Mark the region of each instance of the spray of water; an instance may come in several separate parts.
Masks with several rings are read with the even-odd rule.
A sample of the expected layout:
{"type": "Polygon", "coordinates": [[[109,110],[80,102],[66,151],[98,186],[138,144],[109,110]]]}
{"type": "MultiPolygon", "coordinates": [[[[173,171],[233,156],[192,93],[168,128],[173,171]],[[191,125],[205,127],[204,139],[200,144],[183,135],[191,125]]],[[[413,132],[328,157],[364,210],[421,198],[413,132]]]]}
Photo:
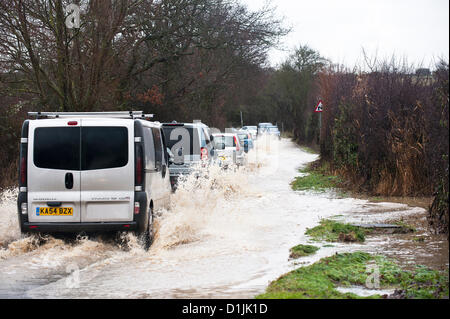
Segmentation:
{"type": "MultiPolygon", "coordinates": [[[[181,178],[176,192],[171,198],[171,207],[169,211],[164,211],[158,219],[157,234],[153,247],[153,252],[162,249],[169,249],[181,245],[199,241],[212,235],[216,237],[225,236],[232,236],[233,232],[242,225],[242,221],[246,218],[247,210],[241,205],[248,200],[263,197],[249,182],[249,176],[256,173],[260,173],[268,169],[272,170],[278,163],[275,159],[278,149],[278,141],[268,136],[263,136],[255,142],[255,148],[247,154],[247,163],[245,167],[224,170],[217,166],[197,167],[193,174],[181,178]]],[[[254,221],[249,222],[249,227],[254,221]]]]}
{"type": "MultiPolygon", "coordinates": [[[[267,168],[274,165],[273,155],[277,149],[277,141],[263,135],[255,144],[255,148],[247,154],[247,165],[238,169],[233,168],[225,170],[217,166],[196,167],[193,174],[180,179],[177,191],[172,195],[170,208],[158,212],[154,223],[155,231],[154,243],[149,253],[154,254],[163,249],[167,249],[201,240],[214,232],[226,229],[233,229],[243,218],[239,203],[249,197],[260,197],[249,184],[248,178],[249,174],[260,173],[262,168],[267,168]]],[[[59,255],[61,260],[68,256],[77,255],[81,256],[109,251],[124,251],[135,254],[140,254],[144,253],[137,237],[132,233],[121,233],[112,238],[107,236],[98,236],[94,238],[80,237],[76,239],[56,238],[48,235],[44,236],[38,234],[22,235],[19,228],[16,203],[17,197],[17,189],[9,189],[0,194],[0,217],[2,221],[0,225],[0,260],[36,251],[43,260],[48,260],[51,253],[59,255]]]]}
{"type": "Polygon", "coordinates": [[[8,189],[0,194],[0,217],[2,222],[0,224],[0,247],[4,247],[13,241],[19,239],[21,236],[19,227],[18,223],[17,210],[17,206],[16,202],[18,193],[16,189],[8,189]]]}

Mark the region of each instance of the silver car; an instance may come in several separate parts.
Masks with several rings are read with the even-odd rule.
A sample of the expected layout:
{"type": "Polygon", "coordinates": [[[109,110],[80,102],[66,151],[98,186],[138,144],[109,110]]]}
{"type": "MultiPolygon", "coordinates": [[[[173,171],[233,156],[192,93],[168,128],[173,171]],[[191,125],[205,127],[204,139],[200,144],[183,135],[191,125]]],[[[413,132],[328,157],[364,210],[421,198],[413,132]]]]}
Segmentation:
{"type": "Polygon", "coordinates": [[[278,137],[278,139],[281,139],[281,135],[279,130],[277,126],[268,126],[266,129],[266,134],[269,134],[267,135],[278,137]]]}
{"type": "Polygon", "coordinates": [[[242,146],[236,133],[218,133],[214,134],[213,133],[215,149],[216,157],[216,161],[220,167],[227,168],[234,165],[239,166],[245,165],[245,161],[246,157],[244,150],[244,144],[242,146]]]}
{"type": "Polygon", "coordinates": [[[240,129],[243,131],[246,131],[251,134],[251,138],[254,139],[256,139],[257,135],[257,126],[244,126],[240,129]]]}
{"type": "Polygon", "coordinates": [[[273,124],[269,122],[265,122],[263,123],[259,123],[258,126],[257,131],[257,135],[259,136],[266,133],[268,127],[273,127],[273,124]]]}

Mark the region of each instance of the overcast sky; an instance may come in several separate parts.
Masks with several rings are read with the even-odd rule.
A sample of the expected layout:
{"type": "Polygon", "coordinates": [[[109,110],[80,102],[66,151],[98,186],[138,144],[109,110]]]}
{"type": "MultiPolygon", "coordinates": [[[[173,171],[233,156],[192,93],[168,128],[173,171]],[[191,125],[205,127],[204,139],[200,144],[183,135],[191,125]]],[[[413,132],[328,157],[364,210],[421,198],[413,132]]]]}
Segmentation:
{"type": "MultiPolygon", "coordinates": [[[[449,0],[299,0],[270,0],[271,5],[276,7],[277,16],[283,17],[286,25],[292,27],[292,32],[283,39],[283,46],[288,49],[301,44],[307,44],[334,62],[342,63],[351,67],[362,61],[362,47],[373,56],[378,51],[378,58],[389,57],[394,53],[401,58],[406,57],[409,62],[427,67],[440,57],[449,58],[449,0]]],[[[269,55],[270,63],[274,66],[285,59],[289,53],[273,49],[269,55]]],[[[267,0],[240,0],[252,10],[261,8],[267,0]]]]}

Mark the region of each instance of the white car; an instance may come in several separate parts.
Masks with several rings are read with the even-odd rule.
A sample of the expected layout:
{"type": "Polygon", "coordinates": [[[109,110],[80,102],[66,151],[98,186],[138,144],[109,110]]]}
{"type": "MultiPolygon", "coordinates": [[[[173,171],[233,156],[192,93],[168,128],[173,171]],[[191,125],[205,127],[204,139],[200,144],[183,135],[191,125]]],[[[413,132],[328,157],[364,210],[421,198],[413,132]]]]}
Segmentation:
{"type": "Polygon", "coordinates": [[[264,123],[259,123],[257,128],[257,132],[258,136],[262,135],[266,133],[267,133],[268,127],[272,127],[273,125],[272,123],[268,122],[262,122],[264,123]]]}
{"type": "Polygon", "coordinates": [[[257,135],[257,126],[243,126],[241,129],[241,130],[246,131],[251,134],[251,137],[253,140],[256,139],[257,135]]]}
{"type": "Polygon", "coordinates": [[[218,163],[221,167],[227,168],[233,165],[240,166],[245,165],[245,161],[246,157],[244,150],[244,145],[241,145],[238,137],[236,133],[213,133],[214,140],[216,159],[218,163]]]}
{"type": "Polygon", "coordinates": [[[142,112],[77,113],[73,112],[41,113],[29,112],[38,119],[27,120],[23,123],[20,150],[20,161],[18,207],[21,232],[88,232],[111,231],[137,231],[145,247],[149,248],[153,237],[153,211],[159,208],[168,206],[171,190],[168,166],[170,159],[165,145],[161,124],[147,120],[142,112]]]}

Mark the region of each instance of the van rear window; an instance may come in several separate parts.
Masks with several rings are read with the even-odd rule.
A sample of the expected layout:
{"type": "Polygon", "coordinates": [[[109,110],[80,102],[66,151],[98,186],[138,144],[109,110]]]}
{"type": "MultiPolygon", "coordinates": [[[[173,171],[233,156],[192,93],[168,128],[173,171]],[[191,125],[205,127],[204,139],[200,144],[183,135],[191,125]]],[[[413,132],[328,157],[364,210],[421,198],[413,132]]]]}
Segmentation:
{"type": "Polygon", "coordinates": [[[126,127],[43,127],[35,129],[34,138],[34,146],[33,153],[34,163],[37,167],[42,168],[68,170],[88,170],[112,168],[125,166],[128,162],[128,131],[126,127]],[[81,148],[81,158],[80,155],[80,146],[81,148]]]}
{"type": "Polygon", "coordinates": [[[34,163],[37,167],[42,168],[68,170],[80,170],[80,127],[42,127],[35,129],[34,138],[34,144],[33,153],[34,163]]]}
{"type": "Polygon", "coordinates": [[[218,135],[214,137],[214,141],[216,145],[221,144],[221,143],[225,144],[225,147],[236,147],[236,144],[233,136],[228,136],[218,135]]]}
{"type": "Polygon", "coordinates": [[[112,168],[125,166],[128,162],[128,131],[126,127],[82,127],[81,149],[82,155],[82,162],[81,164],[82,170],[90,170],[112,168]]]}

